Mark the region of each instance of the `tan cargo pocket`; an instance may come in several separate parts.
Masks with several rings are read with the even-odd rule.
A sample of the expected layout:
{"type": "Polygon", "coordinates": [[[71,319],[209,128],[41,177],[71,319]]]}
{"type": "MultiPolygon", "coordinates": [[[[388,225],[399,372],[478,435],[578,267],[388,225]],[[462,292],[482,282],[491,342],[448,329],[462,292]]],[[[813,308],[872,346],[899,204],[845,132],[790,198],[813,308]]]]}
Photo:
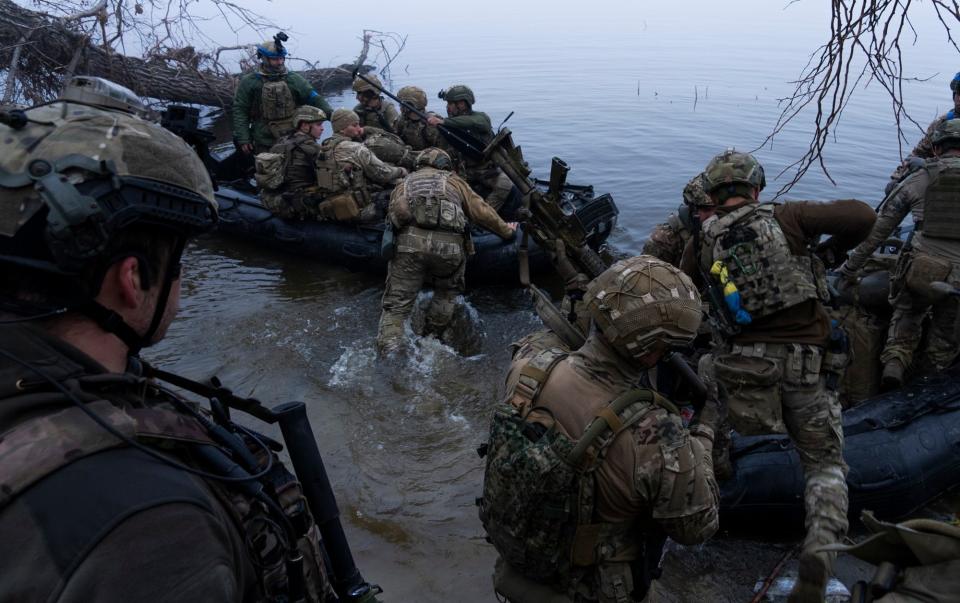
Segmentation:
{"type": "Polygon", "coordinates": [[[317,208],[318,213],[321,218],[340,221],[352,220],[358,217],[360,213],[360,209],[356,201],[351,193],[344,193],[335,196],[319,204],[317,208]]]}
{"type": "Polygon", "coordinates": [[[766,358],[746,357],[736,354],[729,354],[716,357],[715,362],[715,374],[718,381],[723,387],[726,394],[729,418],[733,427],[742,435],[759,435],[775,433],[786,433],[782,415],[780,382],[782,377],[782,371],[776,363],[766,358]]]}
{"type": "Polygon", "coordinates": [[[932,298],[934,294],[929,285],[935,281],[943,281],[949,276],[952,267],[949,261],[921,253],[916,253],[906,271],[905,282],[907,289],[912,293],[927,298],[932,298]]]}

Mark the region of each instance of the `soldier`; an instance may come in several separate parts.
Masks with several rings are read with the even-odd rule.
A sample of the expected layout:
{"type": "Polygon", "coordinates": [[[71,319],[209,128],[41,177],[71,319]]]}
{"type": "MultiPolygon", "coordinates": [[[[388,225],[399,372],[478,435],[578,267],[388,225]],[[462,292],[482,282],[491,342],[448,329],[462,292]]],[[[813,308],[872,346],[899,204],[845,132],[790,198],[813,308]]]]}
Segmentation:
{"type": "MultiPolygon", "coordinates": [[[[758,204],[759,193],[765,186],[764,170],[753,156],[730,150],[714,157],[704,171],[704,188],[717,206],[700,210],[702,248],[694,250],[694,238],[684,251],[684,270],[715,289],[722,283],[731,307],[713,308],[713,312],[735,314],[736,330],[728,331],[713,352],[702,357],[699,368],[704,381],[725,395],[730,422],[740,435],[787,432],[799,453],[805,476],[806,537],[801,555],[800,574],[790,601],[822,601],[834,555],[816,552],[819,546],[840,540],[848,530],[846,468],[842,454],[843,439],[836,386],[845,361],[844,355],[831,347],[831,325],[822,302],[828,296],[822,265],[809,250],[823,234],[833,234],[835,248],[847,250],[865,238],[874,220],[874,211],[861,201],[845,200],[826,203],[790,202],[783,204],[758,204]]],[[[717,432],[717,474],[731,472],[728,454],[729,428],[723,427],[717,432]]]]}
{"type": "Polygon", "coordinates": [[[323,123],[328,117],[317,107],[306,105],[298,108],[292,120],[294,131],[281,139],[270,149],[270,153],[256,155],[257,179],[261,187],[260,198],[264,205],[274,213],[285,218],[303,218],[315,214],[317,205],[322,199],[316,188],[316,160],[320,152],[319,138],[323,131],[323,123]]]}
{"type": "Polygon", "coordinates": [[[364,130],[356,113],[348,109],[340,108],[333,112],[331,121],[334,135],[322,142],[317,162],[317,187],[325,200],[318,205],[318,214],[323,219],[368,221],[377,218],[377,208],[372,202],[371,189],[376,186],[390,186],[408,174],[406,169],[385,164],[368,148],[355,140],[362,138],[364,130]]]}
{"type": "Polygon", "coordinates": [[[711,454],[716,408],[708,404],[693,428],[686,430],[676,407],[644,383],[646,371],[672,348],[684,347],[694,338],[701,320],[700,298],[690,279],[668,264],[646,255],[619,261],[590,283],[583,301],[596,325],[582,347],[571,353],[528,338],[518,347],[506,379],[507,399],[497,407],[491,426],[480,515],[489,537],[499,554],[494,577],[495,590],[514,603],[593,601],[616,603],[650,600],[651,581],[656,577],[666,537],[686,545],[703,543],[718,527],[718,489],[713,475],[711,454]]]}
{"type": "Polygon", "coordinates": [[[643,248],[643,254],[653,256],[663,260],[674,266],[679,267],[684,247],[692,236],[691,219],[697,212],[700,207],[714,205],[710,198],[704,193],[702,183],[702,175],[698,174],[689,181],[683,190],[683,203],[676,212],[669,215],[667,223],[657,224],[643,248]]]}
{"type": "Polygon", "coordinates": [[[235,144],[239,150],[246,154],[268,151],[273,144],[291,130],[291,120],[297,106],[308,104],[321,109],[327,116],[333,112],[332,108],[301,75],[287,71],[285,64],[286,50],[281,43],[287,39],[287,35],[280,33],[273,39],[257,46],[256,50],[260,63],[258,70],[243,75],[237,88],[232,109],[233,136],[235,144]]]}
{"type": "Polygon", "coordinates": [[[0,125],[7,146],[0,160],[0,256],[4,276],[0,283],[0,474],[0,529],[5,543],[0,549],[0,599],[7,601],[108,601],[191,600],[201,601],[330,600],[333,596],[326,578],[317,529],[294,477],[284,469],[277,455],[224,418],[216,429],[210,418],[147,376],[154,371],[137,357],[139,350],[162,339],[177,310],[181,288],[181,253],[187,239],[214,226],[217,216],[211,181],[202,162],[179,137],[124,110],[137,97],[115,86],[97,105],[62,100],[26,110],[27,124],[0,125]]]}
{"type": "Polygon", "coordinates": [[[914,148],[909,155],[891,175],[891,181],[886,188],[886,193],[890,193],[894,186],[912,172],[923,167],[923,160],[930,159],[935,157],[932,140],[936,127],[945,121],[960,117],[960,72],[957,72],[949,83],[954,107],[949,111],[932,121],[924,135],[914,148]]]}
{"type": "Polygon", "coordinates": [[[871,233],[850,255],[840,270],[843,277],[840,289],[851,289],[869,257],[907,215],[913,213],[914,234],[901,254],[891,282],[890,297],[894,309],[885,346],[880,358],[884,365],[882,377],[883,386],[888,389],[898,387],[903,383],[905,370],[911,365],[919,341],[924,317],[932,309],[932,317],[926,353],[932,370],[940,370],[951,364],[957,353],[957,340],[954,327],[958,312],[957,299],[951,295],[937,300],[929,287],[933,281],[946,281],[954,285],[960,283],[960,215],[954,210],[960,191],[956,178],[960,177],[960,119],[950,119],[937,124],[932,136],[934,158],[926,162],[924,167],[910,174],[886,199],[871,233]]]}
{"type": "Polygon", "coordinates": [[[380,91],[382,84],[376,75],[371,74],[364,77],[374,82],[376,86],[360,78],[355,79],[352,85],[358,103],[354,108],[360,119],[360,125],[365,127],[372,126],[391,133],[396,133],[394,125],[399,116],[396,108],[392,103],[385,101],[380,91]]]}
{"type": "MultiPolygon", "coordinates": [[[[435,126],[442,124],[450,128],[462,130],[485,144],[490,142],[494,135],[490,119],[485,113],[474,111],[472,107],[475,103],[475,98],[471,89],[464,85],[455,85],[440,94],[447,102],[447,118],[432,116],[428,118],[428,125],[435,126]]],[[[490,160],[485,160],[468,157],[462,157],[464,176],[472,188],[489,190],[484,200],[498,212],[509,197],[513,186],[508,177],[490,160]]]]}
{"type": "Polygon", "coordinates": [[[419,169],[404,179],[392,192],[387,219],[397,234],[395,254],[389,264],[377,342],[379,353],[389,353],[399,348],[403,338],[403,323],[411,313],[414,302],[425,280],[432,281],[434,295],[426,314],[426,331],[441,337],[455,310],[455,297],[463,291],[466,260],[473,250],[469,240],[469,225],[476,224],[490,230],[505,240],[514,238],[516,223],[506,223],[470,189],[466,182],[452,171],[452,161],[447,153],[439,149],[429,149],[422,152],[418,160],[419,169]]]}
{"type": "Polygon", "coordinates": [[[419,153],[405,143],[398,135],[373,127],[363,127],[361,135],[353,140],[361,142],[375,154],[381,161],[402,167],[408,170],[413,170],[419,153]]]}
{"type": "MultiPolygon", "coordinates": [[[[432,147],[447,150],[448,144],[435,125],[431,125],[422,120],[415,112],[401,106],[400,115],[396,122],[395,127],[396,134],[408,145],[417,151],[432,147]]],[[[397,95],[399,99],[422,112],[427,110],[427,98],[425,93],[422,89],[415,86],[405,86],[398,91],[397,95]]]]}

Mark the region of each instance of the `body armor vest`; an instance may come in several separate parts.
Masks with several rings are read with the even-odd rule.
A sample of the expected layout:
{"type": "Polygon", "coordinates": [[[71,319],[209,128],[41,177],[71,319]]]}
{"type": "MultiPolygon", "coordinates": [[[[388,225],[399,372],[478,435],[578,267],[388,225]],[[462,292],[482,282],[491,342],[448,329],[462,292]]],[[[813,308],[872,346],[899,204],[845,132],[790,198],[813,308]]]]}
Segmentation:
{"type": "Polygon", "coordinates": [[[364,179],[362,170],[352,165],[349,171],[335,158],[335,149],[342,143],[351,140],[339,135],[335,135],[322,142],[320,152],[317,156],[315,164],[316,178],[318,191],[323,194],[329,196],[352,190],[362,190],[364,186],[364,179]]]}
{"type": "Polygon", "coordinates": [[[406,145],[409,145],[414,151],[420,151],[430,147],[440,147],[445,146],[439,135],[439,131],[435,127],[431,127],[421,120],[413,120],[409,119],[405,116],[401,115],[396,124],[396,133],[406,145]]]}
{"type": "Polygon", "coordinates": [[[285,78],[264,80],[261,93],[261,115],[276,138],[280,138],[293,129],[291,122],[296,106],[294,98],[285,78]]]}
{"type": "Polygon", "coordinates": [[[581,584],[595,584],[606,594],[604,600],[628,602],[644,596],[657,571],[665,536],[651,524],[646,531],[637,521],[606,523],[594,522],[596,473],[615,438],[657,408],[661,400],[665,407],[672,406],[652,390],[631,390],[607,404],[588,425],[579,441],[570,439],[553,425],[549,427],[535,420],[552,420],[549,414],[537,409],[537,400],[552,370],[568,355],[563,350],[555,348],[541,351],[522,369],[516,387],[496,409],[485,451],[487,458],[479,515],[492,543],[506,562],[527,577],[542,582],[562,585],[572,595],[581,584]]]}
{"type": "MultiPolygon", "coordinates": [[[[219,501],[230,513],[247,546],[247,550],[259,579],[264,600],[274,602],[286,601],[290,584],[287,546],[295,547],[302,556],[302,564],[296,568],[305,575],[297,581],[306,586],[306,599],[312,602],[323,602],[330,588],[325,572],[319,533],[296,478],[286,470],[273,453],[263,449],[250,449],[264,467],[267,454],[274,456],[272,469],[263,479],[271,484],[277,506],[299,533],[299,541],[285,545],[286,534],[275,531],[276,520],[262,503],[236,488],[211,480],[204,480],[219,501]]],[[[68,406],[61,411],[24,421],[5,433],[0,445],[0,509],[45,478],[56,479],[59,470],[81,460],[107,451],[124,449],[127,444],[93,421],[79,408],[68,406]]],[[[159,406],[121,408],[97,395],[98,390],[115,397],[126,388],[142,391],[146,381],[131,374],[80,376],[76,381],[88,408],[119,434],[182,460],[176,451],[184,451],[189,458],[196,451],[196,458],[219,457],[232,464],[228,455],[219,451],[218,444],[195,418],[159,406]]],[[[97,521],[116,522],[108,515],[87,520],[71,535],[73,548],[82,551],[96,543],[103,534],[96,533],[97,521]]],[[[139,501],[141,511],[170,502],[170,493],[160,489],[154,498],[139,501]]],[[[118,506],[112,509],[101,509],[99,514],[112,513],[122,517],[131,510],[118,506]]],[[[161,470],[181,474],[182,470],[165,465],[161,470]]]]}
{"type": "Polygon", "coordinates": [[[926,163],[930,180],[924,196],[922,233],[924,237],[960,240],[960,158],[950,157],[926,163]]]}
{"type": "Polygon", "coordinates": [[[446,171],[433,169],[419,171],[407,177],[402,184],[407,201],[416,226],[426,229],[462,233],[466,232],[466,219],[463,209],[464,200],[456,189],[447,186],[447,182],[452,173],[446,171]]]}
{"type": "Polygon", "coordinates": [[[808,300],[821,298],[812,258],[793,255],[782,229],[774,216],[775,204],[759,204],[751,203],[705,225],[705,241],[711,254],[710,264],[720,260],[726,268],[729,278],[739,291],[741,306],[755,319],[765,317],[808,300]]]}

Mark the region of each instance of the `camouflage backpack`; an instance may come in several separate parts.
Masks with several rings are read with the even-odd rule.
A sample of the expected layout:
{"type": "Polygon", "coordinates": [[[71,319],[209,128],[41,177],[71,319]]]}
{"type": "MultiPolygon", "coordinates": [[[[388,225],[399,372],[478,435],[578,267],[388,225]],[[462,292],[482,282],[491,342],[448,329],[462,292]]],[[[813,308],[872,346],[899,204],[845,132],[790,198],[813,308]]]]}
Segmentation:
{"type": "Polygon", "coordinates": [[[521,376],[512,396],[497,406],[491,425],[489,442],[485,446],[486,465],[482,498],[478,501],[480,518],[491,542],[505,561],[528,578],[547,583],[568,584],[581,578],[587,569],[616,557],[617,562],[630,561],[629,550],[637,538],[638,526],[634,523],[597,523],[593,521],[595,473],[602,463],[607,449],[619,433],[629,428],[658,406],[670,407],[669,403],[651,390],[630,390],[606,405],[589,424],[580,440],[575,441],[558,430],[548,411],[535,405],[535,400],[551,370],[567,355],[559,349],[548,349],[535,356],[521,372],[521,376]],[[540,420],[552,424],[548,428],[540,420]]]}
{"type": "Polygon", "coordinates": [[[286,174],[286,168],[288,153],[284,152],[264,152],[255,155],[255,179],[259,188],[269,191],[276,191],[283,185],[286,174]]]}

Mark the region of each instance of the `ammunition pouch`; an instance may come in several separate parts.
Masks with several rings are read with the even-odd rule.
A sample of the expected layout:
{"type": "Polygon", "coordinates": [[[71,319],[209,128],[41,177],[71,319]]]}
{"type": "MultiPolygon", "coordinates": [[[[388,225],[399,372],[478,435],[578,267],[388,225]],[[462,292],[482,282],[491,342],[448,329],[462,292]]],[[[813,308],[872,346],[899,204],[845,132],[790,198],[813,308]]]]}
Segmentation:
{"type": "Polygon", "coordinates": [[[356,198],[356,190],[335,195],[319,203],[316,210],[319,218],[323,220],[344,221],[354,220],[360,216],[361,204],[359,204],[356,198]]]}
{"type": "Polygon", "coordinates": [[[741,435],[763,435],[775,433],[786,433],[782,412],[780,382],[783,375],[777,363],[762,356],[747,357],[736,352],[715,356],[715,373],[719,382],[723,384],[727,398],[728,412],[731,424],[741,435]]]}

